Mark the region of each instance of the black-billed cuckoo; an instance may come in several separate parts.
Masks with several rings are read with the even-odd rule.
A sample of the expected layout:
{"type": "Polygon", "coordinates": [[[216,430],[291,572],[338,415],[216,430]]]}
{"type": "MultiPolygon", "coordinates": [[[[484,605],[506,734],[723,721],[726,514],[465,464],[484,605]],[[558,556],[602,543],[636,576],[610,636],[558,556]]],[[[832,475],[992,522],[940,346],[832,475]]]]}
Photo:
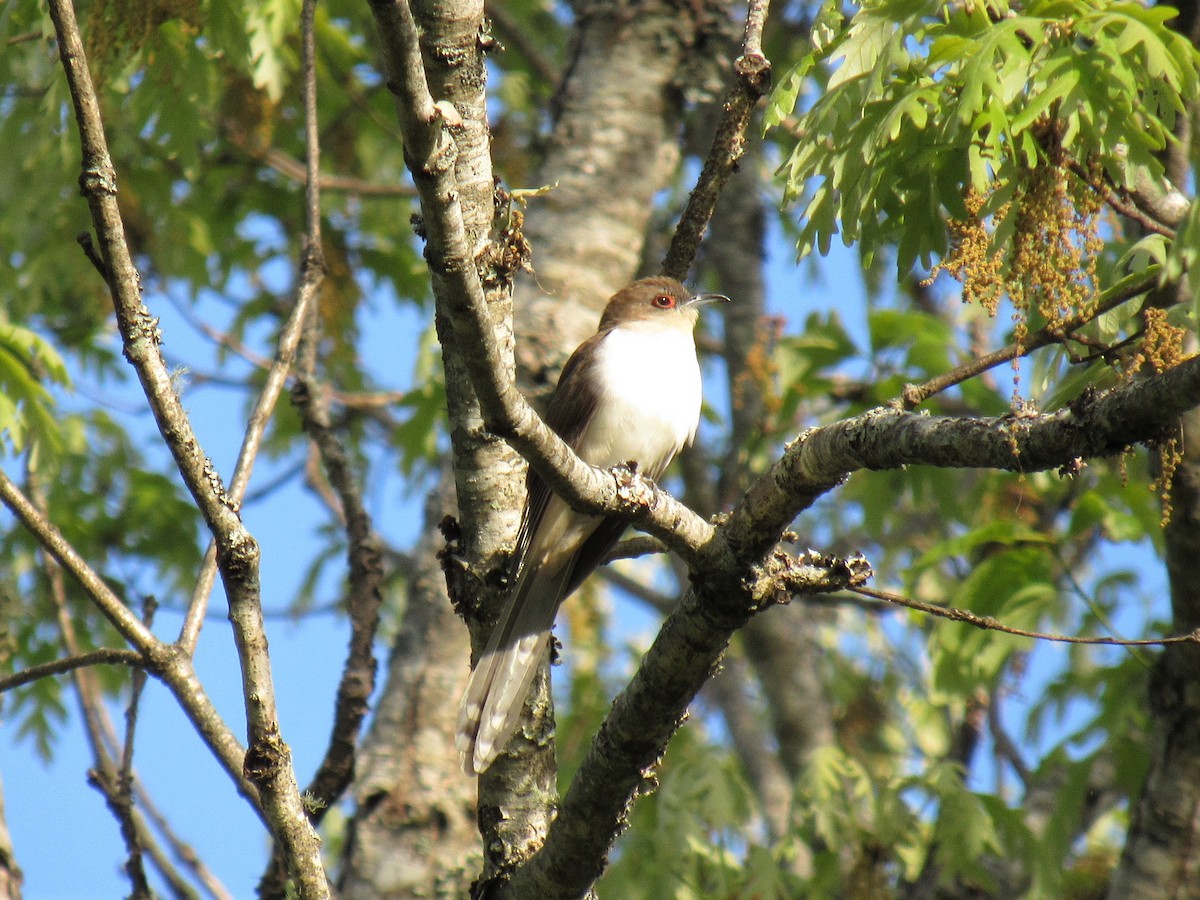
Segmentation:
{"type": "MultiPolygon", "coordinates": [[[[715,294],[692,295],[681,283],[667,277],[639,280],[615,294],[607,304],[596,334],[579,346],[566,363],[549,404],[545,422],[588,464],[602,468],[633,462],[648,478],[657,479],[679,450],[694,439],[701,409],[701,378],[693,334],[699,306],[728,298],[715,294]]],[[[607,555],[627,526],[624,521],[574,512],[531,468],[527,477],[527,499],[513,562],[515,584],[463,695],[459,714],[457,744],[467,773],[481,773],[492,763],[516,728],[529,687],[546,651],[557,608],[607,555]]]]}

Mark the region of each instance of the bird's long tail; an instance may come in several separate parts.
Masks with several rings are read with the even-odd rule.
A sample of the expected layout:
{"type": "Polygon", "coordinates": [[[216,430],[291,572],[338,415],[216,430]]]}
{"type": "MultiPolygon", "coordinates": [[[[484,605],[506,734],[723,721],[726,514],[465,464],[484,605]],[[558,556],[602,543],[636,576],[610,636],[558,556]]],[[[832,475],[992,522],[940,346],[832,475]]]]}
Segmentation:
{"type": "Polygon", "coordinates": [[[569,561],[548,571],[546,566],[529,566],[522,572],[470,679],[460,705],[456,742],[464,770],[469,774],[480,774],[491,764],[516,729],[528,691],[545,653],[558,604],[564,592],[571,568],[569,561]]]}

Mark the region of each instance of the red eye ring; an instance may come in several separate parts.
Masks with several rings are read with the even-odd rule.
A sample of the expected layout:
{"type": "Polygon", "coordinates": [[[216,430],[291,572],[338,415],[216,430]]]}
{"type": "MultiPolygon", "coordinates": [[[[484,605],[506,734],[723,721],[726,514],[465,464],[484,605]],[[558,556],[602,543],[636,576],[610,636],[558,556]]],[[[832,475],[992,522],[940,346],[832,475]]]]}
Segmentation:
{"type": "Polygon", "coordinates": [[[652,304],[656,307],[662,309],[671,309],[676,305],[676,301],[675,297],[669,294],[658,294],[652,300],[652,304]]]}

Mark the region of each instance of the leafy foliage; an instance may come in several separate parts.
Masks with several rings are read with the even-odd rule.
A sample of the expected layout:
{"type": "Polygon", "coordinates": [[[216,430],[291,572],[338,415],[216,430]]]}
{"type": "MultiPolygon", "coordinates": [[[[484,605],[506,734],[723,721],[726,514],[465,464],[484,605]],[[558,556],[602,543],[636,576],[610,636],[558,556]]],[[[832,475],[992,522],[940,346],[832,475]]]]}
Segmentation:
{"type": "Polygon", "coordinates": [[[881,0],[863,3],[845,28],[836,25],[839,3],[826,3],[814,34],[814,47],[781,82],[768,109],[767,126],[777,126],[803,106],[790,130],[803,136],[784,161],[785,200],[803,203],[799,250],[827,252],[834,235],[870,254],[894,243],[899,271],[906,274],[919,259],[926,267],[948,247],[944,217],[963,218],[965,188],[989,193],[989,214],[1011,201],[1025,171],[1046,164],[1046,129],[1052,128],[1078,161],[1098,164],[1117,187],[1132,187],[1139,173],[1162,174],[1156,154],[1170,141],[1174,120],[1197,90],[1197,50],[1164,23],[1176,13],[1168,8],[1088,0],[946,4],[916,0],[881,0]],[[819,98],[801,103],[805,79],[818,65],[833,70],[819,98]]]}

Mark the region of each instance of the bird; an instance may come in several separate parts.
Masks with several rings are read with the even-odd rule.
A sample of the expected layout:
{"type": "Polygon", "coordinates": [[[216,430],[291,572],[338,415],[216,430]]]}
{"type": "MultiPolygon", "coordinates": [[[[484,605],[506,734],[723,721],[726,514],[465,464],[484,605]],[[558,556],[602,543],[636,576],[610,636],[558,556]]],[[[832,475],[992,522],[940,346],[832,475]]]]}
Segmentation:
{"type": "MultiPolygon", "coordinates": [[[[596,332],[572,353],[550,398],[545,421],[585,462],[601,468],[633,463],[647,478],[658,479],[681,448],[693,442],[702,406],[701,375],[693,336],[700,306],[730,299],[717,293],[692,293],[676,279],[659,276],[638,280],[615,293],[607,303],[596,332]]],[[[525,506],[510,569],[512,586],[495,626],[464,691],[459,710],[456,744],[465,773],[480,774],[492,764],[516,729],[526,695],[548,646],[557,608],[606,557],[627,526],[623,520],[574,512],[531,467],[527,473],[525,506]]]]}

